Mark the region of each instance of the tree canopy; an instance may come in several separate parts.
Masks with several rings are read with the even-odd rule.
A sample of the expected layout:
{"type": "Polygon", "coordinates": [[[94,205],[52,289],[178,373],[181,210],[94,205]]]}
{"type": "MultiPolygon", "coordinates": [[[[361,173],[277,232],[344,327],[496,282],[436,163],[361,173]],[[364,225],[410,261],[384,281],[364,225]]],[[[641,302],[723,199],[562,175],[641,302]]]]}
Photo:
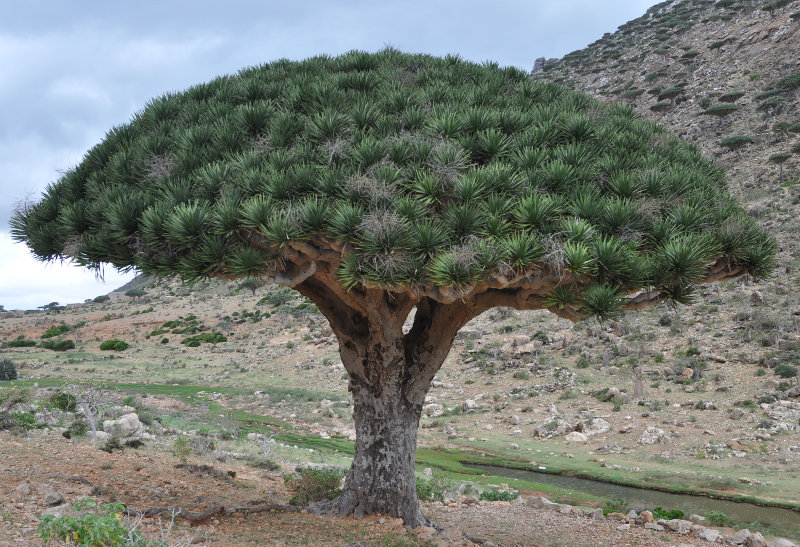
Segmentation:
{"type": "Polygon", "coordinates": [[[629,105],[602,103],[557,85],[531,81],[523,71],[491,63],[475,64],[457,58],[406,54],[389,49],[373,54],[355,51],[338,57],[321,56],[298,62],[279,60],[154,99],[128,123],[115,128],[45,192],[42,201],[20,209],[12,221],[13,237],[28,244],[39,259],[70,258],[95,269],[105,262],[161,276],[257,278],[292,285],[313,274],[320,261],[332,265],[343,288],[369,287],[424,296],[446,303],[472,294],[525,286],[538,295],[540,305],[568,317],[609,316],[619,309],[664,299],[687,300],[695,283],[745,274],[764,275],[771,267],[775,244],[726,192],[722,170],[654,123],[637,118],[629,105]]]}

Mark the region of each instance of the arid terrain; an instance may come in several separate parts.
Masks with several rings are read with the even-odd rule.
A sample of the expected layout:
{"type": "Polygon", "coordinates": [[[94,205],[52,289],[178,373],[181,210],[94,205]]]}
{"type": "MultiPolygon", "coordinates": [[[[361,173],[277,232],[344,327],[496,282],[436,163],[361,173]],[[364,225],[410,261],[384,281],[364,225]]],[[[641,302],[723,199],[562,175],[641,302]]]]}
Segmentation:
{"type": "MultiPolygon", "coordinates": [[[[665,491],[747,500],[800,510],[800,294],[800,231],[800,150],[782,164],[783,183],[773,156],[796,149],[800,133],[800,2],[712,1],[686,0],[661,4],[585,49],[536,66],[533,77],[557,81],[608,100],[623,100],[695,144],[727,170],[733,192],[780,243],[774,276],[757,282],[746,279],[705,286],[693,306],[655,308],[603,324],[591,320],[573,324],[545,313],[496,308],[471,321],[460,333],[429,394],[420,431],[419,475],[445,500],[426,502],[425,511],[444,533],[408,532],[390,519],[334,519],[283,509],[294,492],[282,479],[299,465],[347,466],[353,438],[352,411],[337,343],[324,318],[302,297],[277,286],[253,288],[239,282],[212,282],[190,285],[141,278],[105,299],[43,311],[0,312],[0,359],[12,360],[20,380],[0,383],[0,398],[15,386],[27,390],[29,399],[12,410],[32,415],[27,425],[0,432],[0,545],[40,545],[36,528],[44,510],[62,514],[80,497],[122,502],[136,512],[168,505],[199,513],[219,505],[227,508],[194,526],[180,517],[172,528],[168,512],[142,519],[141,530],[151,539],[168,536],[170,544],[246,545],[271,543],[325,545],[495,544],[500,545],[706,545],[696,529],[686,534],[629,524],[622,515],[593,520],[590,510],[603,507],[606,512],[655,509],[611,496],[475,471],[464,462],[501,465],[665,491]],[[64,390],[95,397],[101,424],[135,412],[142,427],[128,435],[107,434],[94,443],[75,424],[81,412],[53,409],[53,396],[64,390]],[[523,494],[513,502],[476,502],[480,491],[499,488],[523,494]],[[54,352],[39,343],[72,339],[76,348],[54,352]],[[542,509],[535,495],[581,509],[542,509]],[[142,447],[107,447],[108,440],[136,438],[142,447]],[[122,340],[130,346],[120,351],[99,349],[106,340],[122,340]],[[709,107],[736,104],[726,115],[705,115],[709,107]],[[720,143],[736,136],[752,139],[737,148],[720,143]]],[[[751,524],[756,519],[715,516],[728,538],[742,526],[772,537],[800,538],[800,527],[751,524]]]]}

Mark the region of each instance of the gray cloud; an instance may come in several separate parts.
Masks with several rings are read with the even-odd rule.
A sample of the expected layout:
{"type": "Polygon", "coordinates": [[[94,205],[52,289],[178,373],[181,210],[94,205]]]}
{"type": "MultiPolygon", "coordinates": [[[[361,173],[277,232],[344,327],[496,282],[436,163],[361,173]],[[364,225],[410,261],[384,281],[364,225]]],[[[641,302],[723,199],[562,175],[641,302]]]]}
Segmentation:
{"type": "MultiPolygon", "coordinates": [[[[388,44],[405,51],[438,54],[457,53],[473,61],[491,60],[528,69],[537,56],[556,57],[584,46],[628,20],[641,15],[654,1],[578,0],[498,0],[491,2],[440,0],[377,2],[364,0],[279,2],[275,1],[233,0],[224,3],[208,0],[118,2],[29,0],[6,5],[0,27],[0,134],[0,233],[6,232],[13,202],[31,191],[37,194],[63,170],[76,164],[88,148],[101,139],[108,129],[129,119],[149,98],[249,66],[281,58],[300,59],[321,53],[336,54],[352,49],[375,51],[388,44]]],[[[0,279],[0,287],[14,280],[0,279]]]]}

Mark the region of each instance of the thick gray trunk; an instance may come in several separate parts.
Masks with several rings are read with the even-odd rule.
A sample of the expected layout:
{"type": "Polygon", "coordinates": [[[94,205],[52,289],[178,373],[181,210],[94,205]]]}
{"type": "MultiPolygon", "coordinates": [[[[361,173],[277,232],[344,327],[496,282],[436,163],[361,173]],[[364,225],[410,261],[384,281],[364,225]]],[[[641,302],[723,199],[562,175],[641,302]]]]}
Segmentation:
{"type": "MultiPolygon", "coordinates": [[[[351,515],[358,517],[371,514],[379,514],[402,518],[407,527],[430,525],[430,521],[422,514],[416,493],[415,459],[417,434],[422,405],[428,387],[409,382],[407,365],[399,354],[390,351],[392,358],[384,358],[364,368],[378,372],[367,379],[351,374],[350,389],[353,397],[356,438],[354,460],[346,477],[343,492],[338,499],[313,506],[314,511],[342,516],[351,515]]],[[[373,359],[377,359],[375,353],[368,352],[373,359]]]]}

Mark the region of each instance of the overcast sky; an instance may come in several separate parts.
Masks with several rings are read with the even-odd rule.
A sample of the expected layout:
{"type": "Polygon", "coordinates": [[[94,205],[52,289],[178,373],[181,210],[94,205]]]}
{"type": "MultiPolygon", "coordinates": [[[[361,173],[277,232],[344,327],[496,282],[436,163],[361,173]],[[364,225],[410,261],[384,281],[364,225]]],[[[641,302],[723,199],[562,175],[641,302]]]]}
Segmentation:
{"type": "Polygon", "coordinates": [[[406,51],[442,55],[453,52],[473,61],[492,60],[530,70],[535,57],[558,57],[585,46],[656,4],[649,0],[409,0],[405,1],[331,0],[230,0],[223,2],[204,0],[140,0],[136,2],[27,0],[5,3],[0,24],[0,278],[0,304],[7,309],[31,309],[51,302],[72,303],[109,292],[132,278],[132,273],[122,277],[110,268],[105,272],[105,286],[97,281],[94,274],[68,264],[41,264],[32,259],[23,245],[11,243],[8,224],[15,202],[32,193],[35,197],[64,170],[76,164],[87,149],[100,140],[110,127],[125,122],[151,98],[167,91],[177,91],[222,74],[280,58],[301,59],[321,53],[334,55],[353,49],[376,51],[387,45],[406,51]]]}

